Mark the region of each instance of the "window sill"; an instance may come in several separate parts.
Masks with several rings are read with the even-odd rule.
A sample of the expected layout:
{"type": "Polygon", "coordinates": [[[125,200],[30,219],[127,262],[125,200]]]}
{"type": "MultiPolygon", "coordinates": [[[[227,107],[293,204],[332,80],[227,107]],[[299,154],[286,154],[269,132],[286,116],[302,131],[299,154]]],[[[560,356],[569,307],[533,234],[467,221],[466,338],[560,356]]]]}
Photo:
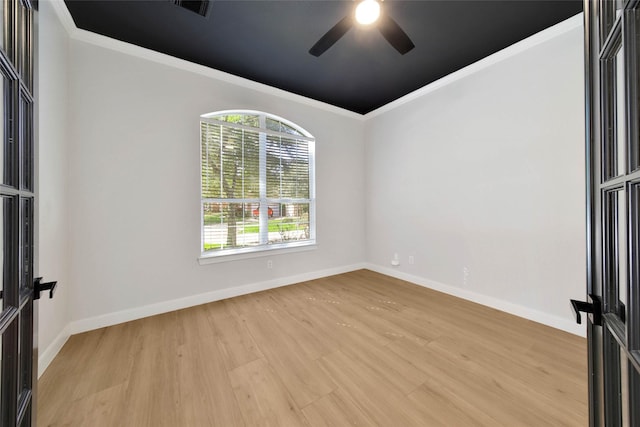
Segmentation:
{"type": "Polygon", "coordinates": [[[235,251],[231,253],[203,254],[198,258],[198,264],[203,265],[233,261],[264,257],[283,254],[310,251],[314,250],[318,247],[314,241],[294,246],[286,246],[286,247],[275,245],[264,248],[242,252],[242,249],[237,252],[235,251]]]}

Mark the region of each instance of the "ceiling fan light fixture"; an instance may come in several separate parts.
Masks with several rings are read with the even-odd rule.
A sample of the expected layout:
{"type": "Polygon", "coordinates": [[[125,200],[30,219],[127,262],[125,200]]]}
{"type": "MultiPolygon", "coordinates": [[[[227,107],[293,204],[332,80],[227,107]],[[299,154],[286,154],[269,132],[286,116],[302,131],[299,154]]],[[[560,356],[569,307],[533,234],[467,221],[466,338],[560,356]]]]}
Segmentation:
{"type": "Polygon", "coordinates": [[[355,16],[357,22],[363,25],[368,25],[372,24],[377,21],[380,15],[380,5],[377,0],[364,0],[358,4],[355,10],[355,16]]]}
{"type": "Polygon", "coordinates": [[[373,0],[364,0],[357,4],[356,8],[346,15],[332,27],[313,45],[309,51],[311,55],[318,57],[330,48],[338,41],[357,23],[363,25],[370,25],[378,21],[377,28],[382,35],[393,48],[403,55],[412,50],[415,46],[409,37],[392,17],[385,13],[381,18],[381,5],[379,1],[373,0]]]}

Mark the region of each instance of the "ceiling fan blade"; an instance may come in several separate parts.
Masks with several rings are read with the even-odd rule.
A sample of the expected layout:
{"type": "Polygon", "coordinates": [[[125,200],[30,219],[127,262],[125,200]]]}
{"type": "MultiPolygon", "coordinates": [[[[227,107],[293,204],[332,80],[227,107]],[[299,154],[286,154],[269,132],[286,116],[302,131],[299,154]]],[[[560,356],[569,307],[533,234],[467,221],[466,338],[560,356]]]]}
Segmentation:
{"type": "Polygon", "coordinates": [[[385,14],[386,15],[381,16],[378,25],[378,29],[383,36],[399,53],[403,55],[412,50],[415,46],[409,37],[402,29],[392,18],[385,14]]]}
{"type": "Polygon", "coordinates": [[[351,15],[348,15],[341,20],[319,39],[309,51],[309,53],[317,57],[318,57],[332,46],[342,37],[346,34],[353,25],[353,19],[351,15]]]}

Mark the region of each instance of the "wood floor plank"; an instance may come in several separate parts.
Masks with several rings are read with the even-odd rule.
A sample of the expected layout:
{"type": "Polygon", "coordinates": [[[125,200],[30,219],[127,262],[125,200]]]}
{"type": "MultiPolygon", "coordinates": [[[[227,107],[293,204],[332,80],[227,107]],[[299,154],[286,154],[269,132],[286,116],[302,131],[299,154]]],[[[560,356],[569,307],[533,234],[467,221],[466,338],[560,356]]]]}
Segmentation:
{"type": "Polygon", "coordinates": [[[494,384],[487,384],[478,378],[479,373],[476,366],[465,366],[455,359],[443,356],[427,347],[417,345],[409,340],[399,340],[388,345],[393,350],[429,375],[429,379],[425,383],[429,389],[437,390],[447,396],[454,406],[459,406],[461,401],[466,402],[477,412],[472,415],[474,419],[484,419],[489,420],[483,425],[510,425],[517,426],[521,425],[521,414],[507,403],[508,397],[505,392],[494,384]]]}
{"type": "Polygon", "coordinates": [[[481,426],[492,427],[583,426],[588,424],[586,346],[585,339],[365,269],[181,310],[72,336],[39,381],[38,426],[211,426],[228,427],[271,426],[430,426],[481,426]]]}
{"type": "Polygon", "coordinates": [[[59,414],[60,421],[56,423],[47,424],[53,426],[103,427],[110,427],[121,418],[118,412],[122,404],[122,396],[127,386],[127,382],[107,388],[78,399],[72,401],[70,405],[66,410],[59,414]]]}
{"type": "Polygon", "coordinates": [[[286,287],[278,296],[279,300],[286,302],[283,309],[297,321],[298,331],[304,335],[303,344],[310,340],[313,340],[314,353],[307,352],[309,356],[315,359],[325,354],[329,354],[344,345],[350,345],[353,339],[363,338],[368,342],[374,342],[382,346],[390,340],[376,333],[364,323],[340,311],[337,306],[344,303],[335,299],[324,299],[324,292],[318,292],[325,288],[316,285],[311,287],[286,287]]]}
{"type": "Polygon", "coordinates": [[[333,391],[336,387],[332,380],[324,374],[315,360],[306,356],[299,348],[296,338],[286,334],[285,329],[281,328],[278,319],[271,313],[262,313],[256,312],[247,316],[247,326],[262,352],[273,370],[278,374],[298,405],[302,407],[333,391]]]}
{"type": "MultiPolygon", "coordinates": [[[[65,396],[65,403],[70,405],[74,399],[72,397],[85,371],[81,367],[87,366],[86,362],[90,359],[99,340],[99,330],[91,333],[78,334],[70,337],[48,368],[47,373],[38,383],[38,391],[40,400],[46,399],[56,402],[55,396],[65,396]]],[[[68,408],[62,405],[50,404],[38,406],[38,418],[40,425],[62,425],[61,420],[68,408]]]]}
{"type": "Polygon", "coordinates": [[[341,351],[337,351],[323,358],[319,361],[327,373],[353,400],[363,413],[368,414],[382,426],[392,426],[397,425],[408,426],[422,426],[429,425],[430,417],[421,413],[406,399],[406,395],[377,373],[353,358],[346,355],[341,351]]]}
{"type": "Polygon", "coordinates": [[[322,327],[325,321],[315,322],[308,310],[310,304],[306,299],[290,298],[291,286],[283,290],[274,290],[272,298],[277,301],[277,309],[270,309],[265,311],[274,323],[274,325],[282,334],[297,342],[298,348],[309,358],[314,360],[324,354],[327,354],[333,351],[333,343],[331,338],[322,327]]]}
{"type": "Polygon", "coordinates": [[[428,377],[426,373],[385,346],[381,347],[372,345],[360,339],[353,339],[350,346],[342,346],[341,351],[357,363],[365,366],[390,383],[403,393],[408,394],[426,381],[428,377]]]}
{"type": "Polygon", "coordinates": [[[436,426],[467,426],[471,427],[480,426],[484,426],[488,427],[497,425],[495,420],[489,417],[484,413],[463,399],[459,399],[456,395],[452,395],[440,386],[434,386],[434,383],[427,381],[407,396],[422,413],[429,414],[434,420],[431,425],[436,426]]]}
{"type": "Polygon", "coordinates": [[[360,409],[353,401],[349,395],[340,389],[336,389],[331,393],[317,400],[303,408],[302,411],[309,423],[313,427],[337,427],[344,426],[373,427],[379,425],[367,414],[360,409]]]}
{"type": "Polygon", "coordinates": [[[536,385],[541,384],[537,379],[535,383],[521,380],[519,374],[505,374],[505,366],[493,366],[479,363],[452,350],[445,342],[452,340],[448,337],[431,342],[428,346],[434,352],[429,354],[439,353],[444,357],[448,357],[455,361],[458,366],[465,366],[459,371],[466,374],[467,381],[471,379],[478,384],[482,384],[486,393],[494,396],[510,406],[512,411],[521,415],[521,419],[533,425],[549,425],[553,423],[560,426],[570,425],[579,413],[569,409],[563,404],[559,404],[557,399],[560,394],[553,387],[542,392],[536,385]]]}
{"type": "Polygon", "coordinates": [[[117,421],[119,425],[156,426],[174,426],[178,424],[178,413],[181,407],[180,397],[178,393],[178,370],[179,362],[176,344],[178,340],[177,314],[174,312],[150,318],[142,319],[137,324],[140,328],[140,332],[136,338],[138,345],[133,354],[133,364],[128,373],[128,382],[121,401],[121,405],[117,410],[118,417],[117,421]]]}
{"type": "Polygon", "coordinates": [[[359,319],[347,310],[342,310],[337,304],[312,301],[305,309],[309,315],[314,317],[325,327],[333,331],[331,334],[340,345],[348,342],[354,336],[365,338],[374,345],[384,346],[389,342],[391,338],[374,330],[364,319],[359,319]]]}
{"type": "Polygon", "coordinates": [[[88,374],[78,376],[78,380],[72,394],[72,398],[79,399],[96,392],[122,384],[128,380],[128,374],[134,361],[131,355],[136,349],[137,345],[136,338],[138,331],[130,325],[124,324],[100,329],[95,340],[87,336],[92,343],[84,349],[91,348],[91,352],[83,356],[81,361],[87,368],[88,374]],[[116,372],[110,372],[107,368],[113,364],[123,367],[116,372]],[[129,343],[126,348],[122,349],[123,343],[129,343]],[[123,342],[122,337],[126,337],[123,342]]]}
{"type": "Polygon", "coordinates": [[[296,405],[293,399],[278,377],[272,370],[267,361],[263,359],[258,359],[229,372],[233,391],[241,408],[241,412],[247,426],[291,427],[304,426],[308,425],[307,421],[296,405]]]}
{"type": "MultiPolygon", "coordinates": [[[[501,352],[497,352],[494,347],[488,346],[482,342],[447,338],[439,340],[438,344],[445,353],[474,362],[497,376],[507,375],[520,383],[522,389],[527,389],[529,384],[536,384],[540,389],[545,390],[545,399],[552,400],[548,404],[553,406],[559,401],[563,407],[566,400],[572,400],[575,404],[570,407],[580,407],[579,413],[584,413],[587,408],[579,405],[584,405],[584,387],[573,381],[567,381],[563,376],[575,363],[576,356],[586,352],[586,346],[577,346],[572,351],[574,355],[572,364],[565,363],[562,359],[558,358],[545,364],[543,368],[529,356],[529,351],[507,355],[501,352]]],[[[583,366],[581,372],[587,372],[586,357],[584,363],[576,363],[583,366]]],[[[536,389],[529,392],[535,393],[536,389]]]]}
{"type": "Polygon", "coordinates": [[[178,390],[181,404],[178,416],[180,426],[234,426],[243,427],[244,423],[240,408],[232,393],[230,393],[231,385],[228,375],[228,362],[221,348],[219,337],[211,326],[210,321],[211,311],[219,307],[215,306],[205,305],[186,310],[180,310],[178,318],[179,325],[183,338],[183,342],[178,349],[178,361],[177,371],[179,380],[176,386],[178,390]]]}
{"type": "Polygon", "coordinates": [[[419,346],[409,341],[395,342],[388,346],[429,374],[428,385],[445,390],[469,402],[494,420],[491,424],[518,426],[556,425],[581,425],[587,422],[586,405],[573,406],[573,411],[562,407],[569,402],[565,398],[560,406],[546,395],[550,389],[542,389],[538,382],[525,383],[517,379],[518,369],[506,373],[507,366],[496,368],[478,363],[465,355],[450,351],[440,342],[452,339],[447,337],[436,340],[424,346],[419,346]]]}
{"type": "Polygon", "coordinates": [[[242,319],[230,312],[226,306],[226,302],[222,301],[204,306],[208,317],[209,323],[215,332],[215,340],[219,348],[226,367],[230,370],[252,361],[263,357],[242,319]]]}

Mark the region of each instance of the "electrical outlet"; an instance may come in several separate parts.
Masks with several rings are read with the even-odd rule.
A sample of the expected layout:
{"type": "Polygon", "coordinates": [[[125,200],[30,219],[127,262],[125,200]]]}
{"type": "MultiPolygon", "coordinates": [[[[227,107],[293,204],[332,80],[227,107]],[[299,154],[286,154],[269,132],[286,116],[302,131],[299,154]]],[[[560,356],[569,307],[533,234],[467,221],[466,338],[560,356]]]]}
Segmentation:
{"type": "Polygon", "coordinates": [[[400,262],[398,253],[394,253],[394,256],[392,260],[391,259],[391,264],[392,266],[396,266],[400,265],[400,262]]]}
{"type": "Polygon", "coordinates": [[[466,287],[468,285],[469,273],[469,268],[465,266],[464,268],[463,266],[463,285],[466,287]]]}
{"type": "Polygon", "coordinates": [[[413,265],[415,261],[413,254],[412,256],[411,254],[408,258],[408,263],[409,265],[413,265]]]}
{"type": "Polygon", "coordinates": [[[273,267],[273,262],[272,260],[268,260],[267,263],[267,267],[268,269],[272,269],[273,267]]]}

